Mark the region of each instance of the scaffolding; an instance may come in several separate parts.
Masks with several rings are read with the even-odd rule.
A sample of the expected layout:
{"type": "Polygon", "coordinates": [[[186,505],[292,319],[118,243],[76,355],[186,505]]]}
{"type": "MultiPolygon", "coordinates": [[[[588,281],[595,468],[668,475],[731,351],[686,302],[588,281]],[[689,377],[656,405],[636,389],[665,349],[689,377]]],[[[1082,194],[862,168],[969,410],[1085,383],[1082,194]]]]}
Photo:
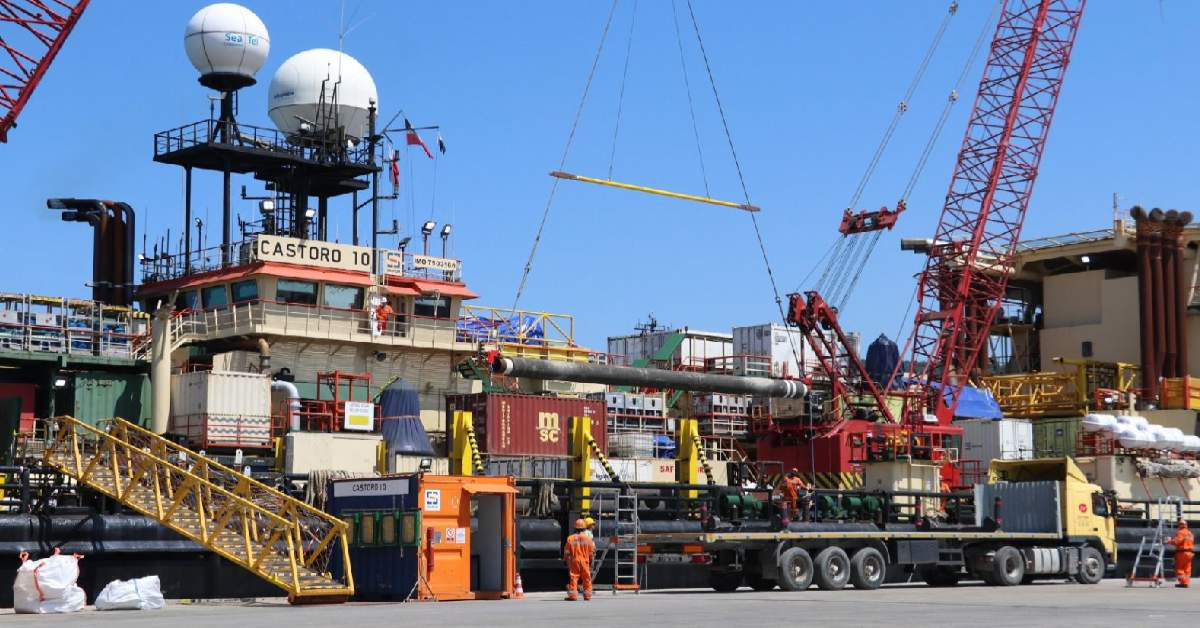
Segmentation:
{"type": "Polygon", "coordinates": [[[149,316],[126,307],[106,305],[97,301],[0,292],[0,351],[61,354],[134,359],[148,358],[149,330],[149,316]]]}

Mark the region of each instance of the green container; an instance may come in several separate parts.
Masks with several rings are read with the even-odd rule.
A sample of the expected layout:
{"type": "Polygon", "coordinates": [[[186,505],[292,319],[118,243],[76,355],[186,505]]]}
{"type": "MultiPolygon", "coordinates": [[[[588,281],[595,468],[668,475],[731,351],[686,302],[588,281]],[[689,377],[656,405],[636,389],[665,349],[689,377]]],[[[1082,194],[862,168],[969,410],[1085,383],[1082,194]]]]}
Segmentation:
{"type": "Polygon", "coordinates": [[[1072,417],[1068,418],[1053,418],[1033,419],[1034,455],[1039,458],[1062,457],[1073,457],[1076,452],[1077,435],[1081,429],[1082,417],[1072,417]]]}
{"type": "Polygon", "coordinates": [[[81,421],[94,425],[103,420],[119,417],[144,426],[149,426],[152,409],[151,404],[151,387],[149,377],[144,374],[135,374],[92,372],[75,374],[73,385],[73,402],[72,416],[81,421]]]}

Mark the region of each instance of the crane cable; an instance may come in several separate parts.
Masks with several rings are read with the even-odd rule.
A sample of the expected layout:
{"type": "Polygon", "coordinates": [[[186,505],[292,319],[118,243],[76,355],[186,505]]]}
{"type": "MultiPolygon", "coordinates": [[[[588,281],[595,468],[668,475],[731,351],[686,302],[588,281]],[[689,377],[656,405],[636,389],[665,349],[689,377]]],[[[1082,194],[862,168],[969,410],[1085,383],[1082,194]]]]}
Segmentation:
{"type": "MultiPolygon", "coordinates": [[[[984,21],[971,52],[964,64],[949,94],[937,121],[919,157],[900,198],[901,201],[907,201],[925,168],[937,141],[943,131],[951,111],[958,100],[958,94],[977,59],[987,39],[991,24],[996,20],[1002,3],[998,1],[994,3],[992,15],[984,21]]],[[[844,290],[840,300],[835,302],[839,308],[843,307],[856,286],[883,231],[879,230],[875,232],[863,258],[848,265],[855,270],[848,286],[844,290]]]]}
{"type": "MultiPolygon", "coordinates": [[[[609,32],[619,0],[613,0],[602,33],[569,134],[560,161],[559,170],[564,169],[566,160],[576,135],[579,124],[609,32]]],[[[534,258],[543,233],[560,179],[554,178],[552,184],[551,189],[526,263],[515,295],[512,310],[516,310],[531,271],[534,258]]]]}
{"type": "Polygon", "coordinates": [[[675,30],[680,60],[681,71],[687,97],[688,105],[703,183],[706,197],[711,197],[705,163],[700,138],[692,93],[684,51],[676,0],[671,0],[673,23],[675,30]]]}
{"type": "MultiPolygon", "coordinates": [[[[876,230],[869,239],[857,234],[838,238],[834,253],[818,281],[816,289],[827,296],[827,301],[839,309],[845,304],[864,267],[880,238],[881,232],[876,230]]],[[[846,206],[851,209],[856,206],[875,172],[903,117],[947,31],[952,18],[958,13],[958,0],[952,0],[949,7],[908,85],[895,111],[846,206]]]]}
{"type": "Polygon", "coordinates": [[[618,96],[617,108],[614,126],[608,171],[608,179],[612,181],[614,168],[618,137],[623,109],[623,104],[628,75],[638,7],[638,0],[634,0],[631,16],[624,65],[618,96]]]}

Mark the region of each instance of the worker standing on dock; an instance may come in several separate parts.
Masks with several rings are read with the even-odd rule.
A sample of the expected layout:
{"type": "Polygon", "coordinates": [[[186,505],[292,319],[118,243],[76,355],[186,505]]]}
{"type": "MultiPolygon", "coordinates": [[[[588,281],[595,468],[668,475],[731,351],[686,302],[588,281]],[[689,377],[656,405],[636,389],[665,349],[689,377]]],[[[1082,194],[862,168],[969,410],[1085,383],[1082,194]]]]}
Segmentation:
{"type": "Polygon", "coordinates": [[[1176,587],[1183,588],[1189,588],[1193,557],[1194,538],[1185,520],[1180,519],[1178,523],[1178,533],[1166,543],[1175,546],[1175,563],[1176,587]]]}
{"type": "Polygon", "coordinates": [[[568,537],[563,549],[563,556],[569,571],[569,580],[566,601],[577,601],[577,589],[582,579],[583,595],[585,601],[590,600],[592,596],[592,562],[595,550],[593,539],[587,534],[587,522],[581,518],[576,520],[574,527],[577,532],[568,537]]]}

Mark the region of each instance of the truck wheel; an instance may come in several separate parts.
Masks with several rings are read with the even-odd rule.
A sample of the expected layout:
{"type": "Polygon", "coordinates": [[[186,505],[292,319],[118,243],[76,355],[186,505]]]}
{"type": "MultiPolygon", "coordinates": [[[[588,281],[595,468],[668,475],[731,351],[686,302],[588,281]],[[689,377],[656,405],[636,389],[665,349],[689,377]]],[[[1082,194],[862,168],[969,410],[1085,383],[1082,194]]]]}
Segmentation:
{"type": "Polygon", "coordinates": [[[945,567],[933,565],[922,565],[918,570],[918,574],[927,585],[934,587],[947,587],[957,585],[960,579],[960,574],[957,572],[945,567]]]}
{"type": "Polygon", "coordinates": [[[1094,585],[1099,583],[1103,578],[1106,569],[1106,565],[1104,556],[1100,551],[1093,547],[1086,547],[1081,550],[1079,571],[1075,576],[1076,581],[1082,584],[1094,585]]]}
{"type": "Polygon", "coordinates": [[[991,578],[987,579],[988,583],[997,586],[1014,586],[1020,584],[1024,576],[1025,570],[1025,559],[1019,550],[1010,546],[1002,546],[996,550],[993,556],[991,578]]]}
{"type": "Polygon", "coordinates": [[[837,547],[828,547],[819,552],[814,562],[814,580],[819,588],[823,590],[839,590],[845,587],[849,580],[850,574],[850,561],[845,551],[837,547]]]}
{"type": "Polygon", "coordinates": [[[776,585],[775,581],[767,579],[760,575],[751,575],[747,574],[745,578],[745,583],[756,591],[770,591],[774,589],[776,585]]]}
{"type": "Polygon", "coordinates": [[[742,580],[742,576],[741,572],[725,572],[711,571],[709,580],[710,585],[715,591],[723,593],[729,593],[734,592],[740,587],[742,580]]]}
{"type": "Polygon", "coordinates": [[[814,575],[814,566],[810,554],[802,548],[794,547],[783,552],[779,559],[778,583],[781,589],[788,591],[802,591],[808,589],[812,582],[814,575]]]}
{"type": "Polygon", "coordinates": [[[886,564],[882,554],[874,548],[867,547],[859,550],[854,554],[850,566],[850,581],[856,589],[869,590],[877,589],[883,584],[886,573],[886,564]]]}

